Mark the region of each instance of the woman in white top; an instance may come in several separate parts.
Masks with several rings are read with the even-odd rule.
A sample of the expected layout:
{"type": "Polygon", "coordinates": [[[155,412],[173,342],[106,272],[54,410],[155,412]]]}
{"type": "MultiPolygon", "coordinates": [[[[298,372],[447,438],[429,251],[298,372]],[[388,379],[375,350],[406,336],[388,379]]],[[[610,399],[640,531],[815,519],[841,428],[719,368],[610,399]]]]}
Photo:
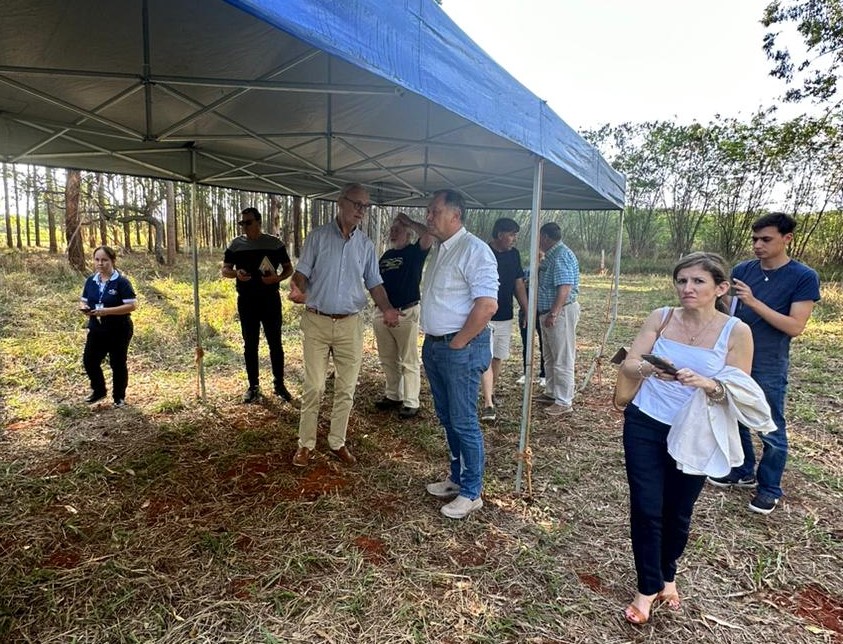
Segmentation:
{"type": "Polygon", "coordinates": [[[671,610],[679,610],[680,600],[675,581],[676,563],[687,543],[693,508],[706,477],[683,474],[667,451],[667,435],[674,417],[689,401],[697,388],[705,390],[712,405],[725,401],[725,389],[714,377],[726,364],[750,373],[753,348],[750,330],[747,325],[729,316],[723,298],[729,291],[728,268],[721,256],[710,253],[693,253],[680,260],[673,270],[673,281],[681,304],[677,309],[660,308],[650,314],[635,339],[622,368],[626,374],[643,379],[639,392],[625,411],[624,436],[625,463],[630,491],[630,516],[632,545],[637,575],[637,594],[624,612],[626,620],[636,625],[648,622],[654,601],[665,602],[671,610]],[[667,360],[677,370],[658,368],[641,357],[646,354],[654,354],[667,360]]]}

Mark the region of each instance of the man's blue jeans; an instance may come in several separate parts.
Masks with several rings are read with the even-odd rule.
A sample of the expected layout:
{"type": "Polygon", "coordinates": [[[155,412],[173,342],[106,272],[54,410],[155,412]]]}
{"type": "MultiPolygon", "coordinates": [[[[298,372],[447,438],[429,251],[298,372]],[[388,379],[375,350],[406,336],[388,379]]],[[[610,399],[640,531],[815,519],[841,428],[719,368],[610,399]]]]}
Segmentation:
{"type": "Polygon", "coordinates": [[[489,368],[491,362],[490,331],[485,328],[463,349],[450,349],[448,341],[425,338],[422,351],[422,359],[434,402],[436,414],[444,429],[450,453],[450,480],[460,486],[460,495],[473,500],[481,496],[484,468],[484,441],[478,419],[476,408],[481,374],[489,368]]]}
{"type": "Polygon", "coordinates": [[[757,479],[757,494],[776,500],[782,496],[781,482],[787,459],[788,445],[784,408],[787,385],[787,375],[763,375],[753,372],[752,376],[764,392],[772,413],[772,419],[777,427],[776,431],[760,436],[763,446],[762,457],[755,472],[756,457],[750,432],[744,425],[739,426],[741,442],[745,457],[743,465],[733,469],[732,473],[743,478],[755,475],[757,479]]]}

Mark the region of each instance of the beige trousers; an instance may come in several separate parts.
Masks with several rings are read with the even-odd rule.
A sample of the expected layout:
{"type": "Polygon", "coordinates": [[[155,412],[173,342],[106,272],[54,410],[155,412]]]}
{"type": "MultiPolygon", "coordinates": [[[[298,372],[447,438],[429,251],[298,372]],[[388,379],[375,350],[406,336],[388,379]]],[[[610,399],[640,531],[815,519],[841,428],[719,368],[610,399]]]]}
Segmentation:
{"type": "Polygon", "coordinates": [[[543,322],[547,315],[539,316],[538,320],[542,334],[546,380],[545,393],[555,399],[556,404],[571,407],[575,392],[576,328],[579,320],[580,310],[580,303],[576,301],[563,307],[553,327],[545,327],[543,322]]]}
{"type": "Polygon", "coordinates": [[[316,444],[319,409],[325,386],[329,355],[332,355],[335,372],[334,395],[328,439],[328,447],[334,451],[345,445],[347,428],[362,359],[362,320],[359,314],[336,320],[305,310],[302,315],[300,325],[303,341],[304,380],[301,399],[302,404],[299,429],[299,446],[314,449],[316,444]]]}
{"type": "Polygon", "coordinates": [[[420,376],[420,362],[418,349],[419,319],[420,308],[418,304],[401,312],[398,327],[389,327],[384,324],[382,311],[377,310],[374,317],[373,328],[378,348],[379,358],[386,378],[385,395],[389,399],[403,401],[404,407],[419,408],[420,376]]]}

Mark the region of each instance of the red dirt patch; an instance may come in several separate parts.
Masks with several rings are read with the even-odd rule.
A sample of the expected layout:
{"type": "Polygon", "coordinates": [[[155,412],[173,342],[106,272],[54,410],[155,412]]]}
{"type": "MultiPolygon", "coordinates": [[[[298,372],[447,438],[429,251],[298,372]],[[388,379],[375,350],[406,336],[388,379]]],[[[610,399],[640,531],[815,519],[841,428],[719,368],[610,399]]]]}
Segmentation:
{"type": "Polygon", "coordinates": [[[386,563],[387,559],[386,555],[387,551],[386,544],[380,539],[375,537],[359,536],[354,541],[355,546],[360,550],[365,560],[371,563],[378,564],[386,563]]]}
{"type": "Polygon", "coordinates": [[[28,469],[23,472],[27,475],[36,477],[51,476],[70,472],[79,461],[79,456],[73,456],[75,457],[58,458],[28,469]]]}
{"type": "Polygon", "coordinates": [[[580,582],[591,590],[601,594],[607,594],[607,589],[602,580],[598,576],[591,573],[582,572],[578,571],[576,574],[580,582]]]}
{"type": "Polygon", "coordinates": [[[287,490],[280,496],[288,500],[314,500],[323,495],[340,491],[348,487],[351,482],[347,477],[337,472],[327,465],[316,463],[308,470],[305,476],[297,481],[292,489],[287,490]]]}
{"type": "Polygon", "coordinates": [[[392,494],[382,494],[373,499],[369,507],[376,511],[383,516],[393,516],[399,512],[404,504],[404,498],[398,495],[392,494]]]}
{"type": "Polygon", "coordinates": [[[253,597],[252,585],[258,580],[253,577],[242,577],[230,581],[228,585],[228,590],[231,595],[240,600],[251,600],[253,597]]]}
{"type": "Polygon", "coordinates": [[[255,540],[247,535],[241,535],[237,537],[234,543],[234,547],[241,552],[249,552],[254,548],[255,544],[255,540]]]}
{"type": "Polygon", "coordinates": [[[6,425],[6,430],[12,432],[23,431],[33,429],[39,429],[42,425],[43,421],[42,419],[30,418],[32,419],[21,420],[16,422],[10,423],[6,425]]]}
{"type": "Polygon", "coordinates": [[[284,459],[277,455],[261,455],[246,458],[221,475],[221,480],[233,482],[244,495],[254,495],[266,486],[272,471],[286,468],[284,459]]]}
{"type": "Polygon", "coordinates": [[[806,620],[819,625],[823,628],[834,633],[833,640],[837,642],[843,642],[843,601],[839,598],[830,595],[817,585],[811,584],[801,589],[793,595],[776,594],[772,599],[775,604],[806,620]]]}
{"type": "Polygon", "coordinates": [[[71,549],[60,549],[55,551],[44,560],[41,564],[41,568],[55,568],[68,569],[75,568],[81,562],[81,555],[77,550],[71,549]]]}
{"type": "Polygon", "coordinates": [[[142,506],[146,512],[146,520],[148,525],[152,525],[165,520],[171,515],[184,507],[184,503],[181,499],[164,497],[154,497],[146,501],[142,506]]]}

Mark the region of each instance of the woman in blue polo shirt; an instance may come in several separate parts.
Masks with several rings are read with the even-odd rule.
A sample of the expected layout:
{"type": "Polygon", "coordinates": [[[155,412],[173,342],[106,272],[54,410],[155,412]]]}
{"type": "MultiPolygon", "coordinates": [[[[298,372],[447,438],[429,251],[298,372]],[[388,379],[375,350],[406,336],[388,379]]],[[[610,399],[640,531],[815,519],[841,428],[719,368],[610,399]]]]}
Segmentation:
{"type": "Polygon", "coordinates": [[[115,407],[125,406],[125,394],[128,381],[127,356],[129,344],[133,334],[133,326],[130,315],[137,307],[136,295],[130,282],[115,269],[116,252],[108,246],[98,246],[93,253],[95,273],[86,280],[80,300],[80,311],[89,318],[87,338],[83,356],[84,367],[89,378],[92,392],[84,401],[90,404],[105,398],[107,394],[106,385],[101,363],[108,355],[112,373],[112,395],[115,407]]]}

